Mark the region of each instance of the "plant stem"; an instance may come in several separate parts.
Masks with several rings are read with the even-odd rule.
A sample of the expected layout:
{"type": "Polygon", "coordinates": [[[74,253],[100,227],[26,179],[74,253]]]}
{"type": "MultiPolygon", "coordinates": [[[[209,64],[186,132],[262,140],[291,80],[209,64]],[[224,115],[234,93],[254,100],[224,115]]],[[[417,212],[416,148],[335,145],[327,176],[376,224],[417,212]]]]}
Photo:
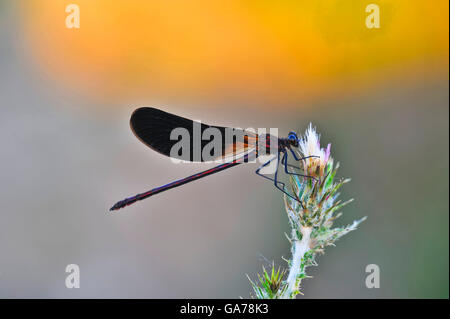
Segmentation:
{"type": "Polygon", "coordinates": [[[297,284],[297,279],[300,274],[302,258],[304,257],[305,253],[310,250],[310,237],[313,227],[302,227],[301,231],[302,235],[301,241],[296,240],[293,244],[293,252],[292,263],[289,272],[288,277],[286,282],[288,286],[285,292],[283,297],[287,299],[292,298],[292,293],[298,289],[297,284]]]}

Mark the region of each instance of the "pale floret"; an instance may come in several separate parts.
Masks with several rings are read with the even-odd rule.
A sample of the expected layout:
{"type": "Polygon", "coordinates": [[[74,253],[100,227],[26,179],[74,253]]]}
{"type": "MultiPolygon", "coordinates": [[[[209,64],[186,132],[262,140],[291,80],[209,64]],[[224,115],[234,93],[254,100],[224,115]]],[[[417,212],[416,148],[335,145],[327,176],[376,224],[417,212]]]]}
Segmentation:
{"type": "Polygon", "coordinates": [[[320,136],[313,127],[311,122],[303,137],[299,141],[299,149],[302,156],[306,158],[304,161],[304,170],[306,175],[315,177],[320,179],[324,175],[325,171],[328,161],[332,160],[330,156],[331,144],[328,144],[326,149],[320,147],[320,136]]]}

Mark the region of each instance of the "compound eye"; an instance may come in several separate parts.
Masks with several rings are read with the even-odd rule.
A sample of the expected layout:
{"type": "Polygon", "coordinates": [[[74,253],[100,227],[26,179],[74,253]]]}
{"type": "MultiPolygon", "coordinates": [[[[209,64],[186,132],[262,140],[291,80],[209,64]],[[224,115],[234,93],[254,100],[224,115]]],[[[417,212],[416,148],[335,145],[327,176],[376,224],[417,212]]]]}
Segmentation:
{"type": "Polygon", "coordinates": [[[288,136],[288,139],[295,141],[297,141],[297,136],[295,132],[290,132],[288,136]]]}

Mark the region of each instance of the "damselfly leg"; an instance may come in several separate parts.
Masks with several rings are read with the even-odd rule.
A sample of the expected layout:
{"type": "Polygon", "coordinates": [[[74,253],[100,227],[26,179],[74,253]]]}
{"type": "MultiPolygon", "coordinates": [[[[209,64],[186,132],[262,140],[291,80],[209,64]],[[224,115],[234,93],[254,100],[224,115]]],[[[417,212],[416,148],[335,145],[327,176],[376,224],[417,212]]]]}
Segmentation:
{"type": "MultiPolygon", "coordinates": [[[[318,181],[317,180],[315,177],[307,175],[306,175],[288,171],[288,167],[296,168],[297,169],[301,169],[301,167],[293,166],[295,165],[288,164],[287,159],[288,159],[287,152],[286,150],[285,152],[286,156],[282,157],[284,158],[284,162],[282,163],[284,166],[285,172],[286,174],[298,176],[306,178],[310,178],[314,180],[314,181],[318,181]]],[[[320,158],[320,156],[315,156],[315,155],[298,158],[293,150],[289,148],[295,160],[298,161],[304,160],[308,158],[320,158]]]]}
{"type": "Polygon", "coordinates": [[[260,176],[273,182],[274,182],[275,186],[276,187],[281,190],[278,184],[279,182],[282,186],[284,190],[285,185],[283,182],[279,181],[276,180],[278,170],[279,156],[279,152],[277,156],[278,157],[274,157],[263,164],[255,171],[256,174],[260,176]],[[277,160],[277,166],[275,174],[275,179],[267,176],[259,172],[264,168],[266,167],[272,162],[275,160],[277,160]]]}
{"type": "Polygon", "coordinates": [[[260,176],[274,182],[274,186],[282,192],[291,198],[299,202],[302,207],[304,208],[303,204],[299,198],[295,197],[288,193],[285,189],[285,183],[281,181],[278,180],[278,171],[280,163],[284,163],[286,160],[287,155],[284,151],[280,162],[280,153],[282,152],[278,152],[277,157],[274,157],[265,163],[260,166],[255,172],[260,176]],[[260,173],[261,169],[269,165],[274,159],[277,159],[277,166],[275,171],[274,178],[269,177],[264,175],[260,173]]]}

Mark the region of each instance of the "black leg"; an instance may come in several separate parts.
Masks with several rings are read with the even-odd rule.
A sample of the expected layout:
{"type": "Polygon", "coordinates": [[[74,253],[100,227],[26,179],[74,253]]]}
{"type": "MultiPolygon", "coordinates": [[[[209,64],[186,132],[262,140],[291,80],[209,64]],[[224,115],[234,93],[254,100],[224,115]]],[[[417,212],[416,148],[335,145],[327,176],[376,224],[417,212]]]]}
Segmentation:
{"type": "MultiPolygon", "coordinates": [[[[285,173],[291,175],[299,176],[313,179],[314,181],[318,181],[317,180],[315,177],[307,175],[295,173],[288,170],[288,167],[291,167],[301,169],[300,167],[297,167],[293,165],[288,164],[287,161],[287,152],[285,157],[283,157],[285,162],[281,163],[284,165],[285,173]]],[[[317,156],[310,156],[302,158],[301,159],[301,160],[312,157],[319,157],[317,156]]],[[[297,160],[297,158],[295,156],[293,151],[291,149],[291,151],[293,154],[295,159],[297,160]]]]}
{"type": "MultiPolygon", "coordinates": [[[[293,156],[296,161],[298,161],[303,160],[303,161],[308,158],[320,158],[320,156],[316,156],[314,155],[298,158],[293,150],[289,147],[289,149],[293,156]]],[[[289,164],[287,164],[288,167],[297,168],[295,169],[300,169],[302,168],[289,164]]],[[[310,177],[309,175],[308,177],[310,177]]]]}
{"type": "Polygon", "coordinates": [[[279,161],[280,154],[278,153],[277,157],[275,157],[271,159],[265,163],[260,166],[255,172],[258,175],[273,182],[274,182],[276,188],[281,189],[278,185],[278,183],[282,185],[282,186],[284,190],[285,185],[283,182],[277,181],[277,179],[278,167],[277,168],[275,172],[275,179],[269,177],[260,173],[260,170],[270,164],[273,160],[277,159],[278,163],[276,164],[278,165],[279,161]]]}
{"type": "MultiPolygon", "coordinates": [[[[277,165],[280,163],[280,152],[278,152],[278,154],[276,158],[275,157],[263,164],[255,171],[255,173],[262,177],[274,182],[274,186],[283,193],[287,195],[289,197],[299,202],[303,209],[304,209],[304,207],[302,201],[297,198],[286,192],[285,187],[285,183],[280,181],[278,181],[278,165],[275,174],[273,179],[260,173],[260,170],[270,164],[273,160],[277,159],[278,162],[277,165]]],[[[287,152],[283,152],[283,156],[281,160],[282,165],[283,164],[287,163],[287,152]]],[[[288,174],[308,177],[308,176],[292,173],[287,172],[289,173],[288,174]]],[[[285,169],[287,169],[286,167],[285,165],[285,169]]]]}
{"type": "MultiPolygon", "coordinates": [[[[277,188],[284,193],[288,195],[290,195],[285,192],[285,183],[281,182],[278,181],[278,166],[275,172],[274,179],[274,184],[276,188],[277,188]],[[279,182],[282,186],[282,188],[279,186],[278,185],[279,182]]],[[[280,162],[280,152],[278,152],[278,165],[280,162]]],[[[281,161],[282,163],[285,158],[286,154],[287,153],[283,153],[283,157],[281,161]]]]}
{"type": "Polygon", "coordinates": [[[275,157],[271,159],[265,163],[260,166],[255,172],[256,174],[273,182],[275,180],[271,178],[264,175],[260,173],[260,170],[270,164],[273,160],[277,159],[277,157],[275,157]]]}
{"type": "Polygon", "coordinates": [[[304,160],[304,159],[316,157],[316,158],[320,158],[320,156],[316,156],[314,155],[298,158],[294,151],[293,151],[291,147],[288,147],[293,156],[296,161],[304,160]]]}

